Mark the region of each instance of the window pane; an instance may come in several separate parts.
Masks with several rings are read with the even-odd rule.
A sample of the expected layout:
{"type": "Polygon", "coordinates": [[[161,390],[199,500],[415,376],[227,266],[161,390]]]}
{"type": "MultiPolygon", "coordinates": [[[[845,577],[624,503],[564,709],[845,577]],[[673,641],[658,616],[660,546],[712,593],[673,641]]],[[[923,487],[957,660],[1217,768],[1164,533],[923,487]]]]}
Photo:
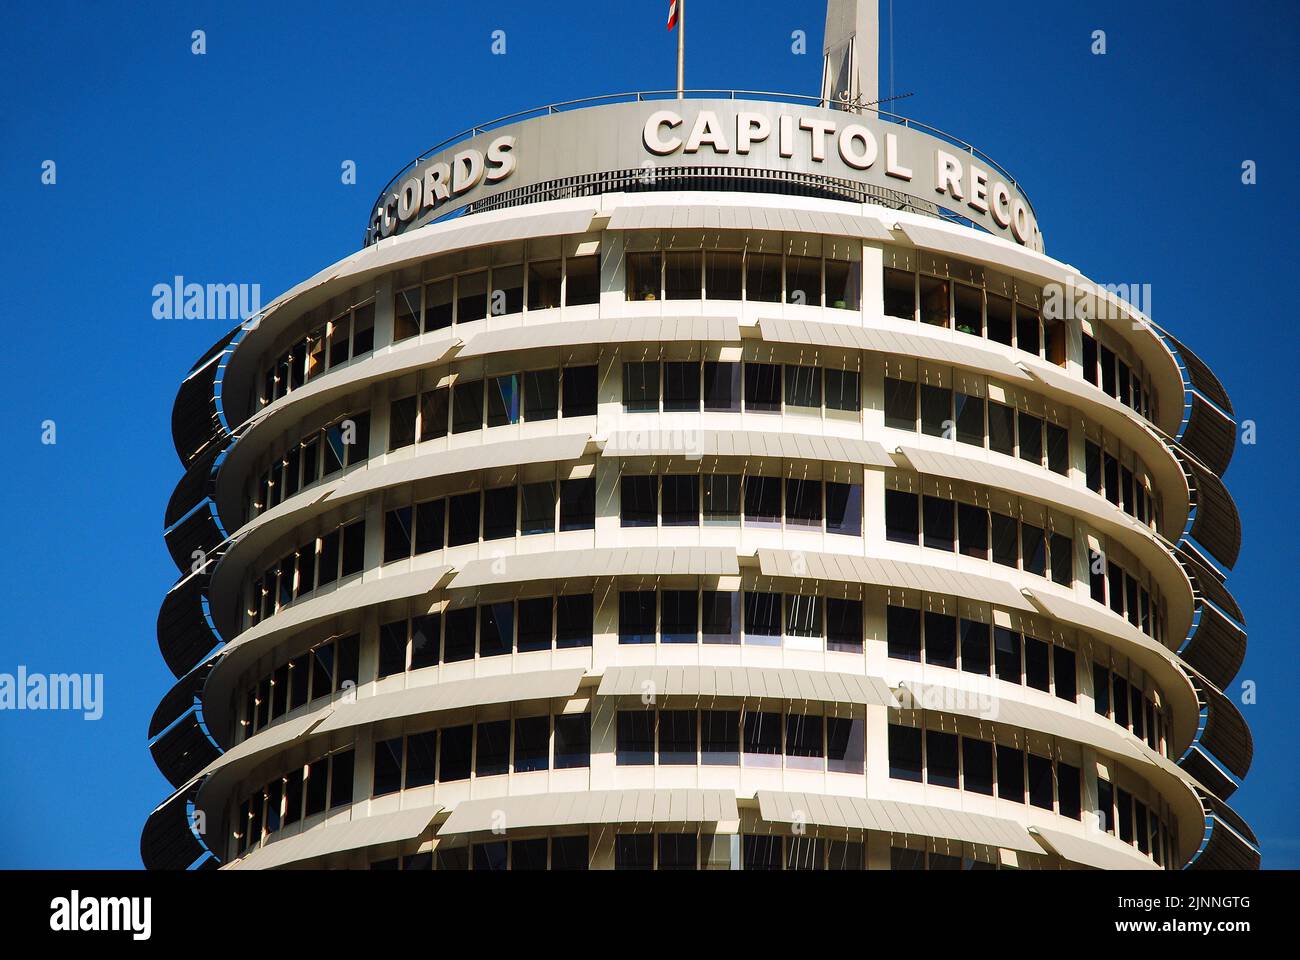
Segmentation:
{"type": "Polygon", "coordinates": [[[373,796],[381,796],[401,790],[403,738],[399,737],[394,739],[376,742],[374,754],[373,796]]]}
{"type": "Polygon", "coordinates": [[[1051,577],[1054,582],[1067,586],[1073,584],[1073,543],[1071,539],[1054,532],[1051,536],[1051,577]]]}
{"type": "Polygon", "coordinates": [[[416,669],[437,664],[439,659],[439,648],[441,637],[441,614],[414,617],[412,621],[411,652],[411,669],[416,669]]]}
{"type": "Polygon", "coordinates": [[[989,449],[1010,456],[1015,456],[1014,408],[994,402],[989,402],[987,406],[988,415],[989,449]]]}
{"type": "Polygon", "coordinates": [[[919,783],[922,779],[922,730],[890,724],[888,730],[889,774],[891,778],[905,780],[919,783]]]}
{"type": "Polygon", "coordinates": [[[586,870],[588,866],[588,836],[578,837],[556,837],[551,839],[551,870],[586,870]]]}
{"type": "Polygon", "coordinates": [[[814,595],[804,595],[788,594],[786,598],[786,618],[785,635],[790,636],[810,637],[819,639],[823,636],[821,598],[814,595]]]}
{"type": "Polygon", "coordinates": [[[591,646],[593,634],[593,598],[591,594],[559,596],[556,601],[557,645],[559,649],[591,646]]]}
{"type": "Polygon", "coordinates": [[[751,253],[746,256],[746,296],[749,301],[780,302],[782,290],[782,257],[778,254],[757,254],[751,253]]]}
{"type": "Polygon", "coordinates": [[[479,537],[480,511],[480,493],[476,491],[448,498],[448,546],[455,546],[478,542],[479,537]]]}
{"type": "Polygon", "coordinates": [[[1050,692],[1050,675],[1049,644],[1029,636],[1025,636],[1024,641],[1025,676],[1026,685],[1044,692],[1050,692]]]}
{"type": "Polygon", "coordinates": [[[744,595],[744,620],[745,642],[762,645],[779,645],[781,636],[781,594],[774,593],[747,591],[744,595]]]}
{"type": "Polygon", "coordinates": [[[740,642],[740,592],[706,591],[702,592],[702,634],[704,643],[723,644],[735,644],[740,642]]]}
{"type": "MultiPolygon", "coordinates": [[[[469,764],[471,764],[474,727],[468,724],[460,727],[447,727],[438,738],[438,783],[446,783],[450,780],[469,780],[469,764]]],[[[486,723],[480,723],[480,728],[487,726],[486,723]]]]}
{"type": "Polygon", "coordinates": [[[415,553],[420,554],[442,549],[444,542],[444,536],[446,501],[440,499],[417,504],[415,510],[415,553]]]}
{"type": "Polygon", "coordinates": [[[785,380],[785,401],[787,406],[821,408],[821,369],[813,366],[786,365],[784,370],[785,380]]]}
{"type": "Polygon", "coordinates": [[[1023,563],[1025,571],[1041,576],[1046,576],[1046,543],[1044,530],[1029,523],[1021,523],[1021,534],[1023,563]]]}
{"type": "Polygon", "coordinates": [[[748,711],[744,714],[743,729],[743,750],[746,764],[754,766],[780,766],[782,728],[782,718],[779,712],[748,711]]]}
{"type": "Polygon", "coordinates": [[[450,388],[440,388],[422,394],[420,398],[420,441],[438,439],[447,436],[451,393],[450,388]]]}
{"type": "Polygon", "coordinates": [[[988,624],[962,619],[960,623],[961,633],[961,667],[963,671],[987,676],[990,672],[991,660],[990,632],[988,624]]]}
{"type": "Polygon", "coordinates": [[[385,515],[385,533],[383,563],[409,558],[412,553],[412,529],[413,507],[402,507],[397,509],[387,511],[385,515]]]}
{"type": "Polygon", "coordinates": [[[822,527],[822,483],[817,480],[809,480],[787,479],[786,484],[786,520],[789,525],[817,528],[822,527]]]}
{"type": "Polygon", "coordinates": [[[561,280],[562,269],[561,260],[533,261],[528,264],[528,310],[534,310],[555,308],[560,306],[561,280]]]}
{"type": "Polygon", "coordinates": [[[711,300],[742,300],[742,254],[735,252],[710,252],[705,253],[705,296],[711,300]]]}
{"type": "Polygon", "coordinates": [[[616,765],[653,765],[654,737],[654,712],[643,710],[637,711],[618,711],[617,719],[616,765]]]}
{"type": "Polygon", "coordinates": [[[487,290],[488,272],[484,270],[472,274],[462,275],[457,278],[457,305],[456,320],[457,324],[483,319],[487,314],[487,290]]]}
{"type": "Polygon", "coordinates": [[[885,495],[886,533],[888,541],[915,544],[919,543],[919,497],[915,494],[892,490],[886,490],[885,495]]]}
{"type": "Polygon", "coordinates": [[[555,720],[555,769],[585,768],[590,766],[590,714],[582,714],[557,716],[555,720]]]}
{"type": "Polygon", "coordinates": [[[700,408],[700,364],[696,362],[664,362],[664,411],[689,411],[698,412],[700,408]]]}
{"type": "Polygon", "coordinates": [[[768,364],[745,362],[744,367],[745,395],[745,407],[746,411],[769,412],[779,412],[781,401],[781,367],[776,364],[768,364]]]}
{"type": "Polygon", "coordinates": [[[702,298],[702,253],[697,251],[689,252],[670,252],[665,255],[665,299],[670,300],[698,300],[702,298]]]}
{"type": "Polygon", "coordinates": [[[994,562],[1005,566],[1018,567],[1018,524],[1015,519],[996,513],[990,513],[993,555],[994,562]]]}
{"type": "Polygon", "coordinates": [[[930,785],[955,788],[958,786],[958,739],[956,735],[929,729],[926,733],[926,757],[927,781],[930,785]]]}
{"type": "Polygon", "coordinates": [[[983,292],[981,288],[957,282],[954,287],[955,324],[957,331],[981,337],[983,330],[983,292]]]}
{"type": "Polygon", "coordinates": [[[831,597],[826,599],[827,633],[827,649],[831,651],[861,653],[863,649],[863,605],[861,600],[851,599],[843,599],[831,597]]]}
{"type": "Polygon", "coordinates": [[[695,870],[697,866],[697,837],[693,834],[661,834],[657,836],[658,844],[658,870],[695,870]]]}
{"type": "Polygon", "coordinates": [[[659,364],[655,362],[632,362],[623,364],[623,401],[625,412],[654,412],[659,410],[659,364]]]}
{"type": "Polygon", "coordinates": [[[917,428],[917,383],[910,381],[886,378],[884,382],[885,388],[885,426],[914,432],[917,428]]]}
{"type": "Polygon", "coordinates": [[[825,404],[828,409],[857,412],[861,409],[860,390],[860,376],[858,372],[828,368],[825,372],[825,404]]]}
{"type": "Polygon", "coordinates": [[[986,299],[987,323],[987,333],[988,339],[1008,346],[1012,346],[1012,303],[1010,299],[989,293],[986,299]]]}
{"type": "Polygon", "coordinates": [[[626,266],[627,282],[626,296],[629,301],[654,301],[660,299],[662,256],[659,252],[628,253],[626,266]]]}
{"type": "Polygon", "coordinates": [[[473,659],[475,650],[477,616],[475,607],[466,607],[449,611],[445,615],[446,622],[443,660],[448,663],[473,659]]]}
{"type": "Polygon", "coordinates": [[[518,313],[523,310],[524,272],[521,264],[494,268],[491,275],[492,290],[489,307],[493,316],[518,313]]]}
{"type": "Polygon", "coordinates": [[[415,443],[416,413],[417,396],[410,396],[393,402],[390,406],[390,415],[388,449],[392,451],[415,443]]]}
{"type": "Polygon", "coordinates": [[[480,429],[483,424],[483,381],[477,380],[468,382],[457,382],[454,387],[453,418],[453,433],[459,434],[480,429]]]}
{"type": "Polygon", "coordinates": [[[594,528],[595,498],[595,478],[565,480],[560,483],[560,531],[590,529],[594,528]]]}
{"type": "Polygon", "coordinates": [[[998,679],[1017,684],[1021,682],[1021,635],[1003,627],[994,627],[994,657],[995,675],[998,679]]]}
{"type": "Polygon", "coordinates": [[[1028,414],[1021,410],[1018,414],[1019,429],[1020,459],[1041,465],[1043,457],[1043,420],[1028,414]]]}
{"type": "Polygon", "coordinates": [[[786,715],[785,744],[785,751],[788,766],[792,768],[820,770],[823,768],[823,718],[818,715],[792,714],[786,715]]]}
{"type": "Polygon", "coordinates": [[[377,679],[381,679],[405,671],[407,658],[407,637],[408,621],[401,620],[380,625],[379,635],[377,679]]]}
{"type": "Polygon", "coordinates": [[[578,257],[568,257],[566,261],[566,305],[571,306],[594,304],[599,302],[600,258],[598,254],[578,257]]]}
{"type": "Polygon", "coordinates": [[[927,610],[924,617],[925,631],[925,662],[932,665],[953,668],[957,667],[957,621],[955,617],[927,610]]]}
{"type": "Polygon", "coordinates": [[[425,294],[424,328],[426,332],[451,327],[453,310],[452,306],[454,282],[451,278],[426,285],[425,294]]]}
{"type": "Polygon", "coordinates": [[[1054,805],[1053,773],[1051,760],[1029,753],[1028,758],[1028,777],[1029,797],[1030,805],[1049,810],[1053,809],[1054,805]]]}
{"type": "Polygon", "coordinates": [[[1069,430],[1050,422],[1046,422],[1048,468],[1052,471],[1063,476],[1068,475],[1069,469],[1069,430]]]}
{"type": "Polygon", "coordinates": [[[825,264],[825,299],[827,307],[838,309],[859,310],[861,305],[862,265],[860,261],[847,261],[826,259],[825,264]]]}
{"type": "Polygon", "coordinates": [[[623,476],[620,483],[620,518],[622,527],[652,527],[658,524],[658,476],[623,476]]]}
{"type": "Polygon", "coordinates": [[[702,478],[704,521],[705,525],[733,525],[740,522],[740,499],[741,479],[739,475],[707,475],[702,478]]]}
{"type": "Polygon", "coordinates": [[[394,301],[394,326],[393,341],[398,342],[417,336],[420,332],[421,292],[419,286],[396,294],[394,301]]]}
{"type": "Polygon", "coordinates": [[[615,870],[653,870],[654,834],[618,834],[615,839],[615,870]]]}
{"type": "Polygon", "coordinates": [[[951,389],[925,385],[921,385],[921,419],[922,431],[927,435],[951,439],[953,435],[952,406],[953,393],[951,389]]]}
{"type": "Polygon", "coordinates": [[[558,416],[559,398],[559,370],[554,370],[527,371],[523,375],[523,388],[524,398],[523,409],[524,419],[529,422],[552,420],[558,416]]]}
{"type": "Polygon", "coordinates": [[[740,715],[738,711],[712,711],[706,710],[701,712],[701,725],[702,763],[706,765],[729,765],[734,766],[739,763],[740,743],[740,715]]]}
{"type": "Polygon", "coordinates": [[[521,653],[552,649],[552,626],[553,602],[551,597],[519,599],[518,620],[517,651],[521,653]]]}
{"type": "Polygon", "coordinates": [[[485,657],[507,655],[512,652],[513,644],[514,611],[512,602],[485,604],[479,608],[480,618],[479,655],[485,657]]]}
{"type": "Polygon", "coordinates": [[[927,495],[923,498],[923,517],[924,547],[951,551],[955,550],[955,503],[949,500],[927,495]]]}
{"type": "Polygon", "coordinates": [[[884,296],[884,315],[906,320],[915,320],[916,313],[915,274],[889,268],[884,268],[883,282],[884,296]]]}
{"type": "Polygon", "coordinates": [[[703,364],[704,384],[704,410],[711,412],[739,412],[741,408],[741,398],[740,385],[741,365],[737,363],[729,363],[708,361],[703,364]]]}
{"type": "Polygon", "coordinates": [[[965,790],[989,796],[993,796],[993,744],[965,737],[962,738],[963,786],[965,790]]]}
{"type": "Polygon", "coordinates": [[[888,656],[892,658],[919,662],[921,658],[921,612],[916,609],[890,605],[887,609],[887,640],[888,656]]]}
{"type": "Polygon", "coordinates": [[[654,591],[622,591],[620,596],[619,639],[620,644],[654,644],[656,639],[656,595],[654,591]]]}
{"type": "Polygon", "coordinates": [[[989,535],[988,531],[989,515],[987,509],[965,503],[958,503],[957,508],[958,534],[961,554],[984,560],[988,558],[989,535]]]}
{"type": "Polygon", "coordinates": [[[697,594],[694,590],[689,591],[677,590],[663,590],[661,596],[661,637],[663,643],[688,643],[693,644],[697,642],[698,625],[697,594]]]}
{"type": "Polygon", "coordinates": [[[859,718],[837,717],[827,717],[826,722],[827,758],[829,771],[836,772],[860,774],[864,773],[865,751],[865,721],[859,718]]]}
{"type": "Polygon", "coordinates": [[[549,769],[550,737],[550,716],[516,718],[515,725],[514,758],[514,771],[518,773],[540,771],[549,769]]]}
{"type": "Polygon", "coordinates": [[[484,493],[484,509],[483,538],[487,541],[514,537],[516,533],[517,511],[517,487],[511,486],[489,490],[484,493]]]}
{"type": "Polygon", "coordinates": [[[555,515],[556,497],[555,484],[551,480],[538,483],[526,484],[521,487],[522,501],[521,532],[525,535],[551,533],[555,531],[555,515]]]}
{"type": "Polygon", "coordinates": [[[510,737],[510,720],[477,723],[477,744],[475,764],[475,774],[479,777],[501,775],[508,772],[510,737]]]}
{"type": "Polygon", "coordinates": [[[763,527],[779,527],[781,523],[781,479],[775,477],[747,476],[744,481],[745,524],[763,527]]]}
{"type": "Polygon", "coordinates": [[[563,397],[563,416],[567,418],[595,415],[597,406],[597,367],[593,366],[569,367],[564,370],[562,375],[563,397]]]}
{"type": "Polygon", "coordinates": [[[804,304],[814,306],[821,306],[821,258],[794,256],[786,256],[786,302],[794,304],[804,304]]]}
{"type": "Polygon", "coordinates": [[[862,511],[863,485],[826,482],[826,500],[827,532],[852,536],[862,536],[862,511]]]}
{"type": "Polygon", "coordinates": [[[518,423],[520,414],[519,376],[514,374],[491,378],[488,393],[487,425],[490,427],[518,423]]]}
{"type": "Polygon", "coordinates": [[[949,284],[946,280],[922,274],[919,281],[920,293],[921,321],[928,324],[945,327],[949,326],[949,284]]]}
{"type": "Polygon", "coordinates": [[[665,526],[698,526],[700,522],[700,484],[698,476],[669,475],[662,478],[663,522],[665,526]]]}
{"type": "Polygon", "coordinates": [[[985,402],[983,398],[957,392],[955,396],[956,426],[956,437],[961,442],[980,447],[984,446],[985,432],[985,402]]]}
{"type": "Polygon", "coordinates": [[[1053,666],[1055,694],[1058,698],[1072,702],[1077,700],[1076,656],[1073,651],[1060,646],[1053,646],[1053,666]]]}
{"type": "Polygon", "coordinates": [[[696,734],[696,723],[697,713],[693,710],[663,710],[658,713],[659,731],[659,762],[663,765],[695,765],[697,761],[696,734]]]}
{"type": "Polygon", "coordinates": [[[997,793],[999,798],[1021,803],[1025,803],[1024,790],[1024,753],[1019,750],[999,744],[996,750],[997,772],[998,776],[997,793]]]}

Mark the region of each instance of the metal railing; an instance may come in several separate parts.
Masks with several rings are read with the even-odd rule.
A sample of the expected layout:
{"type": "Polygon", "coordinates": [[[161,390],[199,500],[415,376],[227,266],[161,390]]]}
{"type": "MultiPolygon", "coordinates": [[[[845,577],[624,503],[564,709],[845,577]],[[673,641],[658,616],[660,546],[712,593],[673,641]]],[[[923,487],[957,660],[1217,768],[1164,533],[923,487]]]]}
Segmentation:
{"type": "MultiPolygon", "coordinates": [[[[425,151],[407,164],[384,185],[371,209],[378,207],[392,188],[410,171],[424,161],[454,145],[499,127],[524,120],[591,106],[657,100],[678,100],[677,90],[655,90],[620,93],[562,101],[506,115],[471,127],[447,138],[425,151]]],[[[904,116],[868,106],[852,108],[848,112],[876,114],[882,120],[934,136],[964,151],[996,171],[1023,196],[1033,211],[1032,203],[1015,178],[1001,165],[968,142],[944,131],[904,116]]],[[[692,99],[742,99],[809,104],[824,108],[853,106],[816,96],[767,91],[698,89],[685,91],[685,97],[692,99]]]]}

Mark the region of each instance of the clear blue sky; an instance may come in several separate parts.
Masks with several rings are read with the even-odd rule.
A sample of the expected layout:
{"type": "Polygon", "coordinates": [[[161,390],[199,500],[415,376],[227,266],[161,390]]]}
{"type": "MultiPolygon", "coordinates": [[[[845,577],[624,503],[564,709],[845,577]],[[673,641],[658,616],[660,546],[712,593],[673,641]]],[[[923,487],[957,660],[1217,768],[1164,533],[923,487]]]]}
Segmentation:
{"type": "MultiPolygon", "coordinates": [[[[0,528],[0,671],[103,672],[107,713],[97,723],[58,713],[0,713],[0,867],[136,867],[141,822],[169,790],[144,746],[149,714],[173,681],[157,650],[153,628],[160,600],[177,575],[160,538],[163,509],[181,470],[170,443],[169,413],[179,379],[224,329],[224,323],[153,319],[151,287],[180,274],[193,281],[261,283],[265,301],[357,247],[376,191],[415,154],[473,123],[550,101],[674,84],[674,39],[664,30],[667,0],[570,0],[564,3],[75,3],[8,3],[0,43],[0,285],[4,524],[0,528]],[[190,54],[192,30],[207,31],[207,55],[190,54]],[[340,184],[342,161],[357,162],[358,185],[340,184]],[[57,445],[41,445],[41,421],[57,422],[57,445]],[[490,34],[506,30],[507,55],[491,55],[490,34]],[[40,184],[42,161],[57,162],[57,185],[40,184]]],[[[898,110],[972,141],[1009,168],[1033,198],[1049,251],[1099,281],[1151,283],[1154,318],[1184,338],[1221,374],[1241,417],[1258,422],[1258,444],[1239,448],[1226,479],[1244,514],[1245,550],[1229,584],[1248,614],[1251,650],[1240,678],[1258,681],[1258,705],[1243,708],[1256,736],[1256,766],[1233,802],[1259,832],[1267,866],[1300,866],[1295,737],[1297,662],[1286,604],[1296,597],[1296,441],[1289,406],[1297,398],[1295,130],[1300,17],[1294,4],[991,1],[959,13],[939,0],[898,0],[894,33],[896,90],[916,92],[898,110]],[[1258,186],[1241,185],[1242,161],[1258,162],[1258,186]],[[1106,30],[1108,54],[1090,54],[1092,30],[1106,30]]],[[[688,85],[814,93],[819,89],[822,2],[691,0],[688,85]],[[791,31],[807,31],[809,54],[791,54],[791,31]]]]}

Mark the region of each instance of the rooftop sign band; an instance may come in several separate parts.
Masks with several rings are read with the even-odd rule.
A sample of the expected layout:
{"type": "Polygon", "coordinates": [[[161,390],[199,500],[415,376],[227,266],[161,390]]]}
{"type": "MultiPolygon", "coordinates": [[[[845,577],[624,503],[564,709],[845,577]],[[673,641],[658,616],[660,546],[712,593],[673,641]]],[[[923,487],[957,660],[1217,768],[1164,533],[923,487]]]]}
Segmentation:
{"type": "Polygon", "coordinates": [[[932,134],[875,116],[827,109],[814,105],[728,99],[623,102],[547,114],[500,126],[416,162],[394,181],[371,212],[368,242],[402,233],[506,190],[578,176],[644,169],[647,175],[679,164],[788,172],[845,179],[903,194],[956,213],[997,235],[1038,251],[1043,245],[1031,204],[1012,179],[978,154],[932,134]]]}

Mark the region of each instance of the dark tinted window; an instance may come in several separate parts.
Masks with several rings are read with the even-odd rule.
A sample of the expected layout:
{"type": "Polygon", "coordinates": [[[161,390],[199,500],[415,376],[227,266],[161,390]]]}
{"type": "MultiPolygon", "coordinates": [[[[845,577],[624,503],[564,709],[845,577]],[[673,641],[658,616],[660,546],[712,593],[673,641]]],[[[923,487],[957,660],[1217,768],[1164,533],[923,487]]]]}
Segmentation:
{"type": "Polygon", "coordinates": [[[889,725],[888,730],[889,771],[891,778],[920,782],[922,778],[922,733],[921,729],[889,725]]]}

